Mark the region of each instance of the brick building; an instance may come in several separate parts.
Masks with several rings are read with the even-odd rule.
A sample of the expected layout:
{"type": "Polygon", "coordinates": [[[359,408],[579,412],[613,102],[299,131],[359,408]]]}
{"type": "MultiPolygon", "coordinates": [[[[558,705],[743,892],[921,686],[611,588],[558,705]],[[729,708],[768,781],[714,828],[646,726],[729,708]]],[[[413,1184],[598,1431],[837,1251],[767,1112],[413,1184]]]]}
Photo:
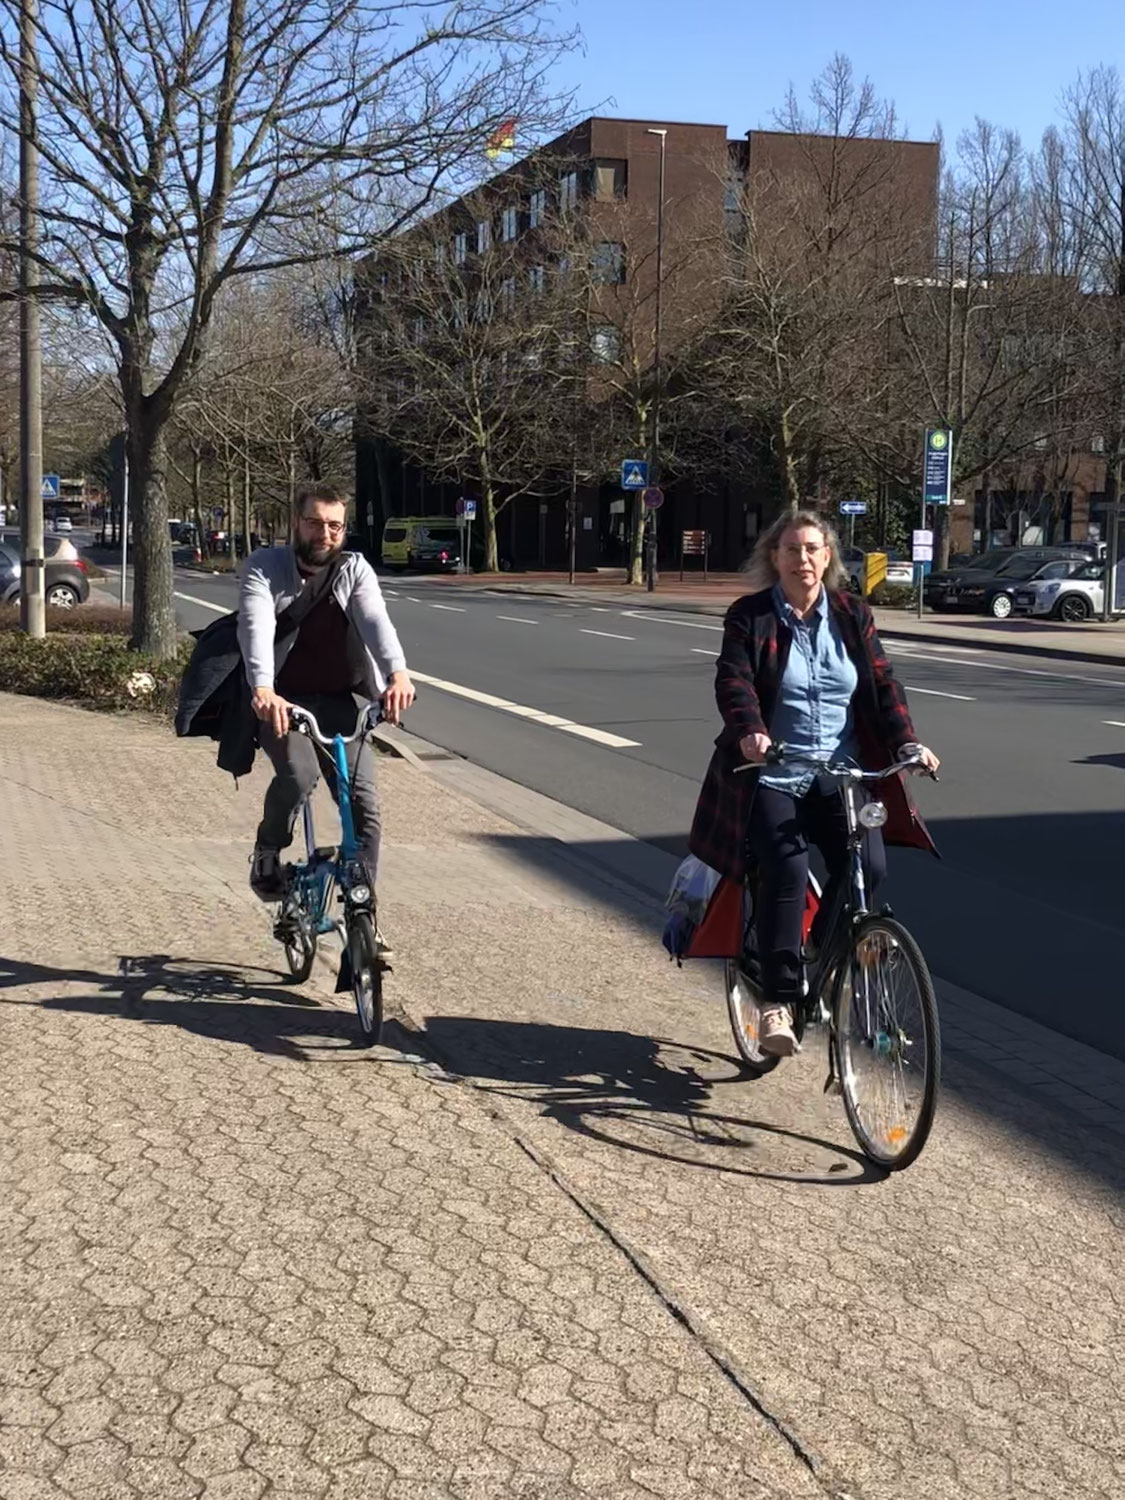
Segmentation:
{"type": "MultiPolygon", "coordinates": [[[[920,244],[933,245],[940,149],[932,143],[811,137],[759,130],[731,140],[725,126],[595,116],[499,174],[473,197],[496,203],[493,224],[456,228],[460,204],[442,210],[455,236],[463,236],[470,255],[493,237],[534,233],[544,162],[560,164],[549,180],[557,202],[588,213],[600,254],[619,268],[641,325],[654,314],[661,135],[665,146],[665,206],[662,346],[668,356],[703,309],[699,302],[716,278],[693,274],[690,245],[720,245],[746,192],[752,190],[759,222],[791,227],[795,235],[817,232],[817,202],[844,183],[871,208],[917,224],[920,244]],[[807,203],[807,213],[793,213],[794,201],[807,203]]],[[[661,565],[677,561],[679,534],[686,529],[709,531],[713,567],[738,567],[778,502],[774,494],[703,473],[698,467],[692,476],[671,479],[660,518],[661,565]]],[[[376,551],[384,518],[394,515],[452,513],[460,486],[434,483],[382,444],[358,439],[356,487],[359,525],[376,551]]],[[[516,567],[563,567],[567,550],[567,507],[549,500],[522,497],[506,506],[498,525],[503,561],[516,567]]],[[[614,483],[579,490],[575,556],[579,569],[620,565],[625,561],[628,502],[614,483]]],[[[612,342],[614,287],[606,285],[606,329],[593,335],[612,342]]],[[[630,445],[618,457],[645,457],[630,445]]]]}

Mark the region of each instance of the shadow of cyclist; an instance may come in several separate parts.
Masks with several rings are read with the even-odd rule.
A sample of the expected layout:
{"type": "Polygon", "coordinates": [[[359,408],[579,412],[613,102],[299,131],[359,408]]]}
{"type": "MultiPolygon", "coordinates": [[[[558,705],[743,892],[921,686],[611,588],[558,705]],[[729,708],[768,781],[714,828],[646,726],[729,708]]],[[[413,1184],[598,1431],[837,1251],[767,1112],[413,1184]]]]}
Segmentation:
{"type": "Polygon", "coordinates": [[[450,1070],[499,1087],[492,1091],[537,1104],[546,1116],[582,1136],[646,1156],[700,1169],[798,1183],[838,1186],[883,1180],[885,1175],[854,1150],[745,1116],[721,1113],[711,1106],[714,1088],[746,1079],[737,1058],[700,1048],[616,1030],[433,1015],[426,1020],[426,1040],[450,1070]]]}
{"type": "Polygon", "coordinates": [[[0,1000],[4,1004],[34,1004],[42,1009],[118,1017],[151,1025],[170,1025],[200,1036],[249,1046],[259,1052],[307,1060],[317,1050],[357,1044],[354,1018],[347,1011],[319,1003],[314,997],[283,985],[284,976],[272,970],[158,954],[120,959],[116,975],[95,969],[59,968],[0,957],[0,991],[35,985],[87,985],[91,993],[75,994],[65,992],[34,1000],[0,1000]]]}

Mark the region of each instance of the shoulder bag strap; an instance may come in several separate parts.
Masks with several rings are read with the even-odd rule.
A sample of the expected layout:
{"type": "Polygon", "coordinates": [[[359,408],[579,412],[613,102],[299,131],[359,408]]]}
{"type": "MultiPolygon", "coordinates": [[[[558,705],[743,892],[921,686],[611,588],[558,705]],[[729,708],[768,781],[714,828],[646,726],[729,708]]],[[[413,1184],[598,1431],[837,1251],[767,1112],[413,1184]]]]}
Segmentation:
{"type": "Polygon", "coordinates": [[[281,640],[294,631],[311,611],[331,590],[344,564],[346,554],[340,553],[330,564],[306,581],[300,593],[277,618],[275,634],[275,640],[281,640]]]}

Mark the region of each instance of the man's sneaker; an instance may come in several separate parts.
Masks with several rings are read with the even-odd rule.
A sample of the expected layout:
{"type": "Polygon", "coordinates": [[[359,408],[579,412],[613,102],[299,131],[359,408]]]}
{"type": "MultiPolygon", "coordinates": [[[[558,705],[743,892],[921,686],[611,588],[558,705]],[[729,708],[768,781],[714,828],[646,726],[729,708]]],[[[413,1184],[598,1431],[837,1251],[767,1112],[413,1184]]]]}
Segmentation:
{"type": "Polygon", "coordinates": [[[252,891],[262,900],[268,902],[280,900],[285,890],[279,851],[256,847],[252,856],[250,883],[252,891]]]}
{"type": "Polygon", "coordinates": [[[772,1056],[787,1057],[793,1055],[797,1048],[797,1043],[788,1008],[783,1006],[764,1007],[760,1012],[758,1042],[761,1051],[772,1056]]]}

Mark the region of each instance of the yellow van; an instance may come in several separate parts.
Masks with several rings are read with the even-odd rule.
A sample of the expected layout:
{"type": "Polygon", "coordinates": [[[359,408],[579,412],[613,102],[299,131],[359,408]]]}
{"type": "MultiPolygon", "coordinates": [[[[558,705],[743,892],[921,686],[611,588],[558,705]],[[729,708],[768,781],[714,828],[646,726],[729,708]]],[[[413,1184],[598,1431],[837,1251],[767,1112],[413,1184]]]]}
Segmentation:
{"type": "Polygon", "coordinates": [[[448,516],[398,517],[386,520],[381,545],[381,560],[384,566],[397,570],[413,569],[418,570],[457,571],[461,563],[463,544],[463,532],[457,518],[448,516]]]}

